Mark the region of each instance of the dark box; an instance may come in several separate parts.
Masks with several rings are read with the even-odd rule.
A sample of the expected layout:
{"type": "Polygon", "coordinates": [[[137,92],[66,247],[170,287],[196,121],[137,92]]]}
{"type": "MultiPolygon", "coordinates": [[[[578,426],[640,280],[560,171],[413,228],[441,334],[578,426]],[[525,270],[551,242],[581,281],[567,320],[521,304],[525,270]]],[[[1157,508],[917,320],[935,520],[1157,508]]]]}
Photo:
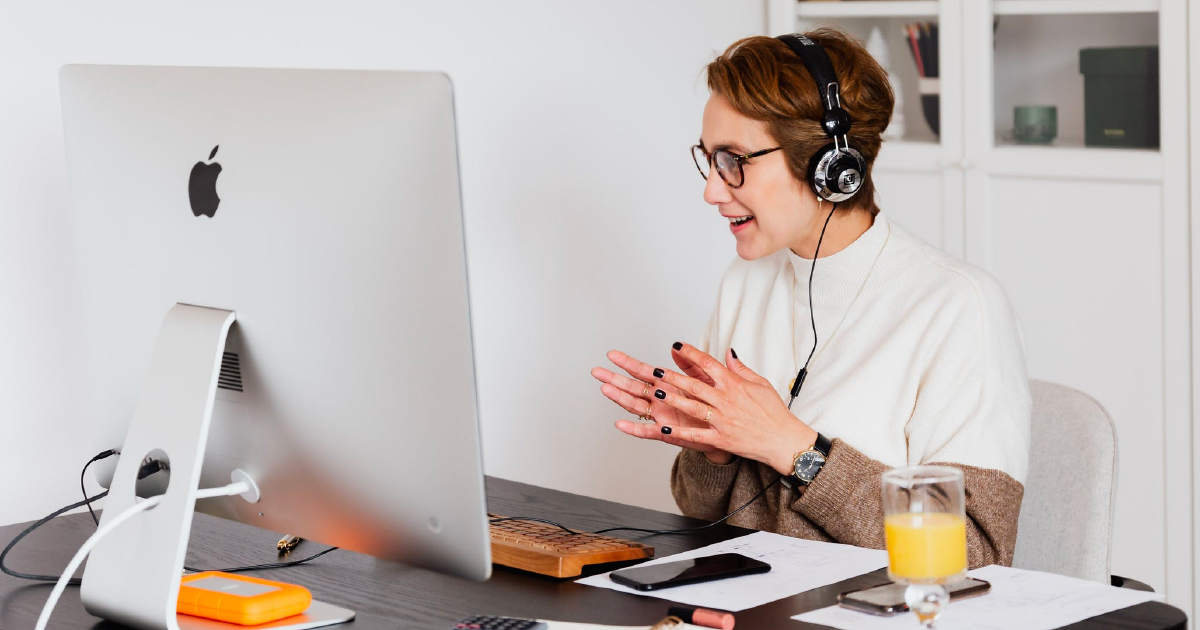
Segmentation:
{"type": "Polygon", "coordinates": [[[1084,77],[1085,144],[1089,146],[1156,148],[1160,145],[1158,46],[1136,46],[1128,47],[1086,48],[1080,50],[1080,70],[1084,77]]]}

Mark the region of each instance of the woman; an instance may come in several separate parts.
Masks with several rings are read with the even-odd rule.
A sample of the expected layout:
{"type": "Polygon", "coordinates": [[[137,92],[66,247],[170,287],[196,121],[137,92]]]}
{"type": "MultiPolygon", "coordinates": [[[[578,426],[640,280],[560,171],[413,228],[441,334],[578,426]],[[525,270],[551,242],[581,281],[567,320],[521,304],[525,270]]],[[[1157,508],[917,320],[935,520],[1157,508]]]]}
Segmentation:
{"type": "Polygon", "coordinates": [[[890,467],[931,463],[951,465],[965,472],[969,566],[1011,565],[1029,450],[1031,401],[1017,321],[1000,286],[984,272],[928,246],[888,221],[876,205],[871,173],[894,103],[885,72],[857,42],[839,31],[821,30],[806,34],[826,52],[840,87],[840,103],[852,122],[844,140],[866,161],[858,192],[837,205],[816,196],[809,172],[809,160],[831,141],[821,123],[830,117],[801,49],[778,38],[752,37],[737,42],[706,68],[711,96],[705,108],[696,161],[706,179],[704,197],[731,226],[738,254],[721,283],[717,307],[699,345],[675,343],[671,353],[679,371],[652,366],[614,350],[607,355],[628,377],[600,367],[593,370],[604,395],[647,422],[617,421],[616,428],[630,435],[682,447],[672,470],[672,492],[684,514],[713,521],[768,491],[729,521],[733,524],[805,538],[881,548],[884,544],[879,474],[890,467]]]}

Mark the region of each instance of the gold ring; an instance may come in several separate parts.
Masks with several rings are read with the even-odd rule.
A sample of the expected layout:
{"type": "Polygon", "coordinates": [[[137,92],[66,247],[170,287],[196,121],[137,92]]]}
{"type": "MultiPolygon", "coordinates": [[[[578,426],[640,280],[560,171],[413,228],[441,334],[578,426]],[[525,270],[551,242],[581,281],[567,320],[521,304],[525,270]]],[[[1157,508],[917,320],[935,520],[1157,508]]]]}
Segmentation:
{"type": "Polygon", "coordinates": [[[645,399],[648,395],[648,391],[649,385],[648,383],[644,383],[644,388],[641,396],[645,399]]]}
{"type": "Polygon", "coordinates": [[[712,413],[713,415],[713,408],[709,407],[705,418],[705,422],[707,423],[711,421],[712,413]]]}

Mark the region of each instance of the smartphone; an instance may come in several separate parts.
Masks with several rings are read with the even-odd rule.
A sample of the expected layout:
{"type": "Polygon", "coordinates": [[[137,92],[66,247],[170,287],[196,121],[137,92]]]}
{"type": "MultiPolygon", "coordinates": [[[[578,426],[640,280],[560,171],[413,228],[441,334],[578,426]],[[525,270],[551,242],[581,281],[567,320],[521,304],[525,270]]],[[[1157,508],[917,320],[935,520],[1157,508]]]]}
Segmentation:
{"type": "MultiPolygon", "coordinates": [[[[908,612],[909,609],[904,600],[905,584],[890,583],[881,586],[838,594],[838,604],[844,607],[881,616],[890,616],[908,612]]],[[[990,590],[990,583],[972,578],[946,586],[951,602],[984,594],[990,590]]]]}
{"type": "Polygon", "coordinates": [[[615,571],[610,574],[610,579],[617,583],[642,591],[648,591],[738,576],[769,572],[771,568],[767,563],[735,553],[725,553],[704,557],[663,563],[647,566],[639,566],[615,571]]]}

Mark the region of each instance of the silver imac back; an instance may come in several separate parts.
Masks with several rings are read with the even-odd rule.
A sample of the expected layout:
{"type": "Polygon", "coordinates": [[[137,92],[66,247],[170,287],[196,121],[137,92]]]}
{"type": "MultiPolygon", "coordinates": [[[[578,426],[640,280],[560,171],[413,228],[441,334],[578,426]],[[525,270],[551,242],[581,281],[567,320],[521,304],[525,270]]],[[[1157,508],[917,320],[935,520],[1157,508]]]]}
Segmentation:
{"type": "Polygon", "coordinates": [[[225,486],[234,468],[249,472],[262,492],[254,505],[238,497],[201,501],[196,509],[276,531],[460,576],[486,580],[491,569],[472,346],[452,92],[448,76],[426,72],[287,70],[72,65],[60,73],[67,160],[80,275],[83,357],[80,388],[97,449],[120,448],[150,371],[152,352],[165,316],[177,303],[235,311],[222,362],[199,487],[225,486]]]}

